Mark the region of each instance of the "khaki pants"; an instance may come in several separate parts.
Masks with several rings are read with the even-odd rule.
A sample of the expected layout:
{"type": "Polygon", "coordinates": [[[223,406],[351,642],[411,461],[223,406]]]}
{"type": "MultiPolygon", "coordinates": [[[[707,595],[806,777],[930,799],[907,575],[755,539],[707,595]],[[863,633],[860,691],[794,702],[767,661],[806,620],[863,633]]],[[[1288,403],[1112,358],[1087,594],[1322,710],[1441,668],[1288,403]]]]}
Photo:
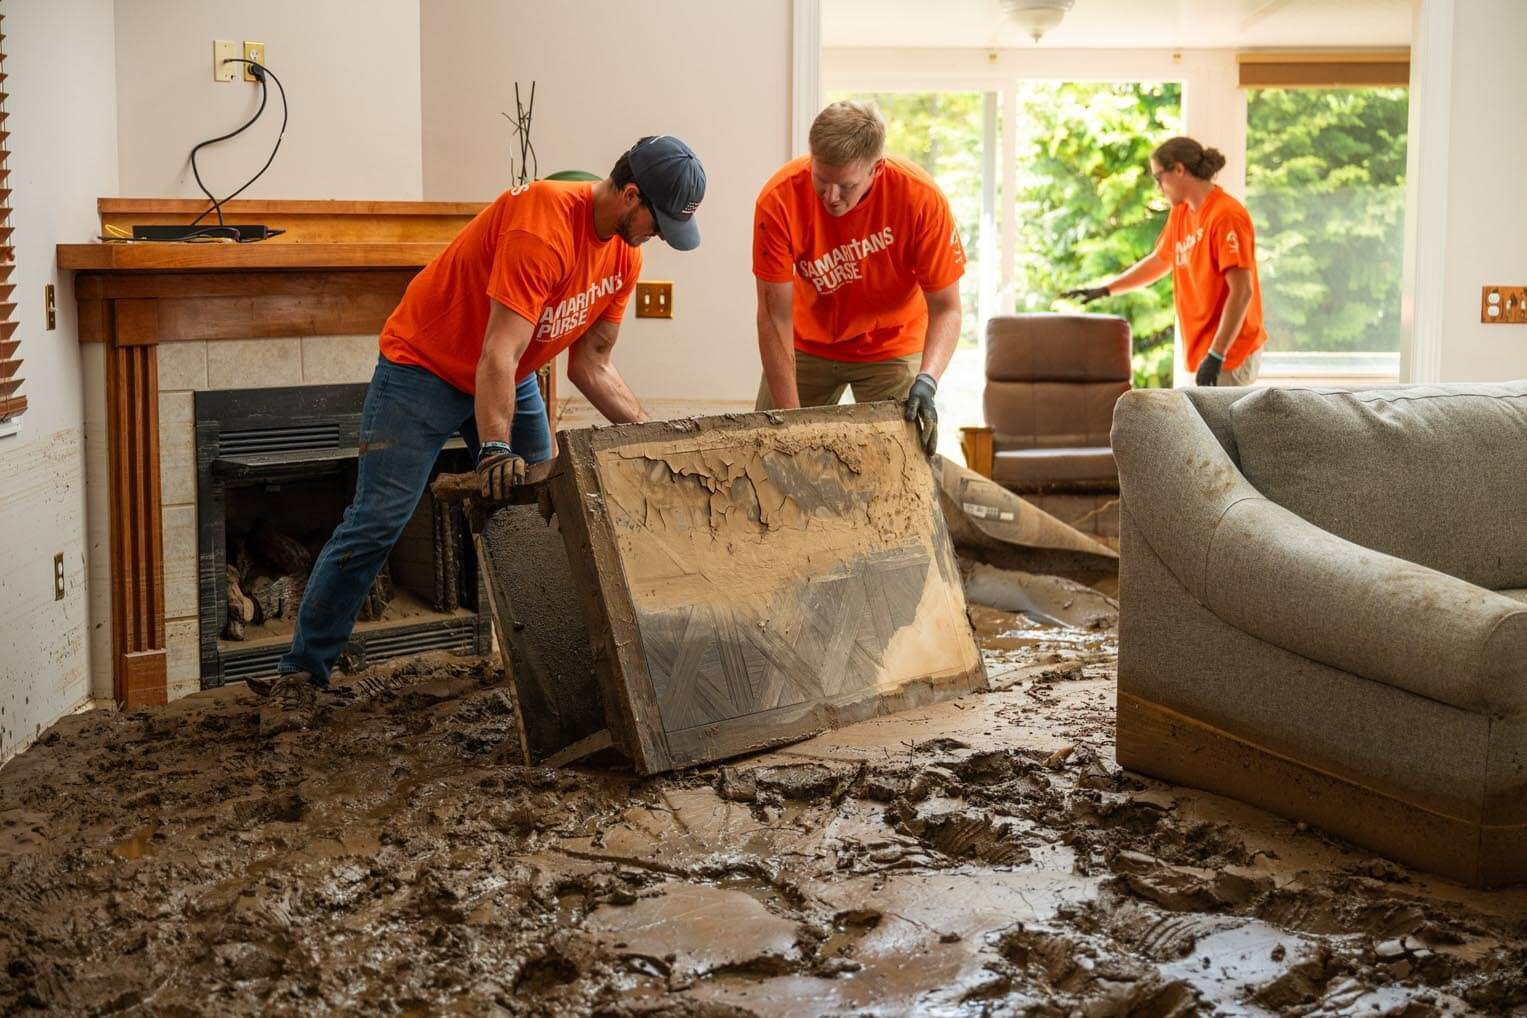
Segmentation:
{"type": "MultiPolygon", "coordinates": [[[[904,399],[918,372],[922,356],[921,352],[882,361],[861,363],[830,360],[795,351],[796,382],[801,407],[836,405],[847,389],[852,388],[854,401],[858,403],[904,399]]],[[[755,409],[766,410],[775,408],[766,378],[761,381],[755,409]]]]}
{"type": "Polygon", "coordinates": [[[1248,386],[1254,383],[1259,373],[1263,349],[1259,348],[1233,371],[1222,371],[1217,380],[1217,385],[1221,387],[1235,387],[1248,386]]]}

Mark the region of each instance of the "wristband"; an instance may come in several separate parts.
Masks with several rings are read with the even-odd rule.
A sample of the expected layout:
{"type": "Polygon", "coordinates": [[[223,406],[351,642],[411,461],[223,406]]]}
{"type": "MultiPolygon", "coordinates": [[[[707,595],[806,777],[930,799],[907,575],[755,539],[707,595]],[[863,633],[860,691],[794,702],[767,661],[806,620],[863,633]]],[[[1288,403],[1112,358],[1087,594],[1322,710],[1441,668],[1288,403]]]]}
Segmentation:
{"type": "Polygon", "coordinates": [[[513,450],[509,443],[498,441],[487,441],[480,444],[476,462],[479,466],[487,458],[508,453],[512,454],[513,450]]]}

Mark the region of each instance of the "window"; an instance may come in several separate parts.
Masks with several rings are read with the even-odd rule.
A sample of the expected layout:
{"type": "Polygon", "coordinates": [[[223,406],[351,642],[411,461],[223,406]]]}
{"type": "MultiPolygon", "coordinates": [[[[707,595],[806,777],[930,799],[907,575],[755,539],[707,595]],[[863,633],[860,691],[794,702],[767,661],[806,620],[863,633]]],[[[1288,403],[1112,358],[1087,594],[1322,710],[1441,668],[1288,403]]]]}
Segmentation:
{"type": "MultiPolygon", "coordinates": [[[[6,124],[6,103],[8,96],[4,91],[4,54],[0,51],[0,425],[21,415],[27,409],[27,399],[20,391],[24,380],[20,373],[22,361],[18,355],[20,342],[14,335],[17,329],[16,306],[13,300],[15,263],[11,219],[11,192],[9,184],[9,134],[6,124]]],[[[4,16],[0,15],[0,26],[4,16]]]]}
{"type": "MultiPolygon", "coordinates": [[[[1126,269],[1152,250],[1169,211],[1149,172],[1149,154],[1162,139],[1182,133],[1181,84],[1174,82],[1085,82],[1027,81],[1017,87],[1016,260],[1012,307],[1018,311],[1054,311],[1060,291],[1106,279],[1126,269]]],[[[1134,386],[1171,386],[1176,316],[1169,283],[1112,298],[1103,310],[1129,320],[1134,346],[1134,386]]]]}
{"type": "Polygon", "coordinates": [[[1257,229],[1259,272],[1269,339],[1264,374],[1315,375],[1330,378],[1398,377],[1408,95],[1406,88],[1328,88],[1253,88],[1248,92],[1247,205],[1257,229]]]}

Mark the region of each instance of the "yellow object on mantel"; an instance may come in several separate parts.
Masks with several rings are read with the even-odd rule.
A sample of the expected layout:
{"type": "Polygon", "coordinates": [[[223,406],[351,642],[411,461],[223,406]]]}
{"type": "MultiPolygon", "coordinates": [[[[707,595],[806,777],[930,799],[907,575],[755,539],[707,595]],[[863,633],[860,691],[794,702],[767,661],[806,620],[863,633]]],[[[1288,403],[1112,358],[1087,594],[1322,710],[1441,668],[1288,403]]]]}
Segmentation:
{"type": "MultiPolygon", "coordinates": [[[[67,244],[58,246],[58,266],[63,269],[110,271],[148,271],[214,269],[422,268],[487,205],[481,202],[348,201],[333,200],[240,200],[223,204],[223,221],[235,224],[262,224],[287,231],[269,240],[243,244],[203,244],[155,242],[67,244]]],[[[209,207],[205,200],[161,198],[102,198],[97,201],[102,233],[130,232],[134,225],[188,224],[209,207]]],[[[216,223],[216,217],[208,215],[201,222],[216,223]]]]}

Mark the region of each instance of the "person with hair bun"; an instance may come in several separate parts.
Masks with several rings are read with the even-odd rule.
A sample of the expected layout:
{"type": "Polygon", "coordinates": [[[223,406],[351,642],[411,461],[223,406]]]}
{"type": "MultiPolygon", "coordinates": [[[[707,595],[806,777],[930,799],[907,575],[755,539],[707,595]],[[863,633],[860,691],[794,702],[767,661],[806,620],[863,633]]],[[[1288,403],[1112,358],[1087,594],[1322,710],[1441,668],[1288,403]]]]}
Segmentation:
{"type": "Polygon", "coordinates": [[[1219,151],[1186,137],[1173,137],[1158,147],[1149,158],[1152,175],[1173,207],[1154,250],[1123,273],[1099,285],[1065,291],[1062,296],[1088,302],[1152,284],[1171,272],[1176,310],[1189,369],[1194,371],[1196,385],[1251,385],[1257,375],[1266,338],[1255,254],[1254,227],[1245,207],[1212,181],[1227,160],[1219,151]]]}

